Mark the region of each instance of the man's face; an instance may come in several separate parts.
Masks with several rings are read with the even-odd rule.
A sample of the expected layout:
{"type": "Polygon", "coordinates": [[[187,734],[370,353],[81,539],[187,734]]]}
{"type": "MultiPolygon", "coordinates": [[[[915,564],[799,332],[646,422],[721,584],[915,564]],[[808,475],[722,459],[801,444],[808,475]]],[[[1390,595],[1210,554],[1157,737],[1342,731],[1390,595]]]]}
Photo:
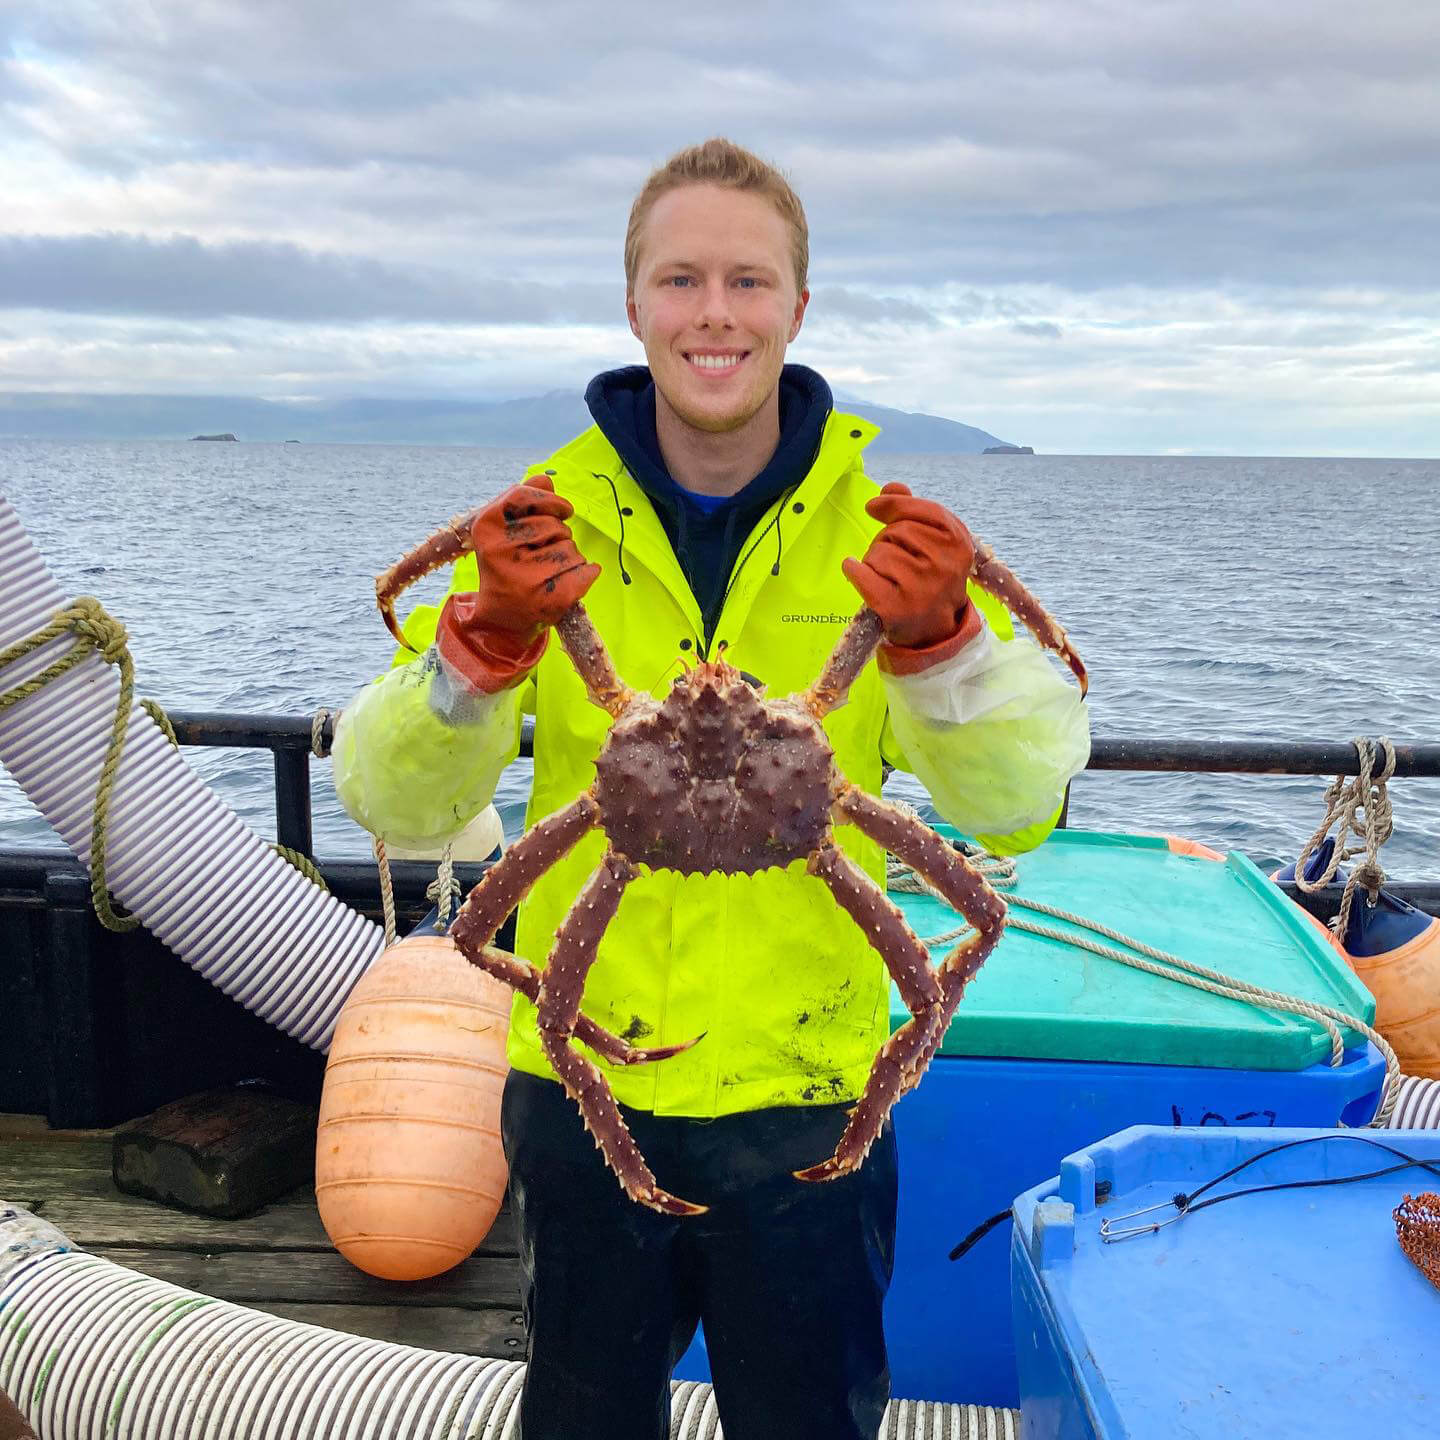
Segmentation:
{"type": "Polygon", "coordinates": [[[710,185],[694,185],[666,193],[653,206],[642,232],[633,290],[626,300],[632,332],[641,340],[659,393],[681,420],[697,429],[714,433],[734,431],[749,422],[776,392],[787,346],[798,333],[809,297],[808,289],[797,294],[789,226],[766,197],[710,185]]]}

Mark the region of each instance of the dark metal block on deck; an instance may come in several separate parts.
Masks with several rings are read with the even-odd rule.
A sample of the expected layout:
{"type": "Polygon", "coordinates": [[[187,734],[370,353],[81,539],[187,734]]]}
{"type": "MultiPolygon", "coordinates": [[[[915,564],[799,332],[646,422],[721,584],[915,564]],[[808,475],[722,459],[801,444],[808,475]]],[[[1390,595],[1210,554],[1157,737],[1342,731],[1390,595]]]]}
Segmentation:
{"type": "Polygon", "coordinates": [[[228,1220],[248,1215],[313,1178],[317,1110],[256,1088],[237,1087],[209,1091],[175,1101],[117,1131],[113,1143],[113,1179],[120,1190],[188,1211],[228,1220]]]}

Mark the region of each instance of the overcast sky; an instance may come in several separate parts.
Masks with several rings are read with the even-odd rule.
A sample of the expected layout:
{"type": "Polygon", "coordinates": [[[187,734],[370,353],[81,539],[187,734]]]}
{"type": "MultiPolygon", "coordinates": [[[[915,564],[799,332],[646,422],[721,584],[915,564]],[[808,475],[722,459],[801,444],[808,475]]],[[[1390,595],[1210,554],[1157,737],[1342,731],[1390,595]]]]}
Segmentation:
{"type": "Polygon", "coordinates": [[[812,233],[812,307],[790,358],[818,367],[842,393],[952,417],[1051,452],[1440,455],[1440,0],[916,0],[890,5],[556,3],[546,0],[0,0],[0,390],[213,393],[282,397],[437,394],[500,398],[583,384],[596,370],[644,358],[624,322],[621,244],[631,198],[652,167],[689,142],[724,133],[779,164],[805,200],[812,233]]]}

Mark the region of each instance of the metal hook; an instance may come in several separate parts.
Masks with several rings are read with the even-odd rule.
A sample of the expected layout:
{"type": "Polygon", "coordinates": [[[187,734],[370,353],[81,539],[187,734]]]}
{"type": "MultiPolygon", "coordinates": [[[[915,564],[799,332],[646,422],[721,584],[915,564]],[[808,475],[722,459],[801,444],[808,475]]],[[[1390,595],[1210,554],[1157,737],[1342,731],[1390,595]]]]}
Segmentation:
{"type": "Polygon", "coordinates": [[[1103,1243],[1112,1243],[1139,1235],[1153,1233],[1183,1218],[1187,1212],[1187,1197],[1178,1194],[1169,1201],[1153,1205],[1119,1216],[1102,1220],[1098,1231],[1103,1243]],[[1146,1224],[1120,1229],[1114,1227],[1143,1215],[1172,1208],[1177,1212],[1166,1219],[1146,1224]]]}

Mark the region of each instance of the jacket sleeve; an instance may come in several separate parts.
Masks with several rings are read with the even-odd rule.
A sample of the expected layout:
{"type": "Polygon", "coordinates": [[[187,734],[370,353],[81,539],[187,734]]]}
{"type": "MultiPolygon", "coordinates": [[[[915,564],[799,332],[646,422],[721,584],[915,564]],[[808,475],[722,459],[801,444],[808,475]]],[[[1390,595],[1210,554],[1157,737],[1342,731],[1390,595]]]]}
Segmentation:
{"type": "Polygon", "coordinates": [[[1042,843],[1058,819],[1066,785],[1088,762],[1090,747],[1089,713],[1078,689],[1026,632],[1016,633],[1003,613],[997,614],[981,601],[991,623],[953,658],[917,675],[897,675],[881,668],[889,707],[881,753],[889,763],[913,773],[925,785],[941,818],[996,853],[1018,853],[1042,843]]]}
{"type": "Polygon", "coordinates": [[[496,694],[476,694],[448,672],[433,644],[440,607],[421,605],[408,618],[404,627],[406,639],[420,654],[400,653],[389,671],[362,689],[338,719],[332,749],[336,792],[346,812],[362,827],[397,848],[425,851],[440,848],[460,832],[491,802],[500,774],[518,753],[522,712],[533,709],[533,678],[496,694]]]}

